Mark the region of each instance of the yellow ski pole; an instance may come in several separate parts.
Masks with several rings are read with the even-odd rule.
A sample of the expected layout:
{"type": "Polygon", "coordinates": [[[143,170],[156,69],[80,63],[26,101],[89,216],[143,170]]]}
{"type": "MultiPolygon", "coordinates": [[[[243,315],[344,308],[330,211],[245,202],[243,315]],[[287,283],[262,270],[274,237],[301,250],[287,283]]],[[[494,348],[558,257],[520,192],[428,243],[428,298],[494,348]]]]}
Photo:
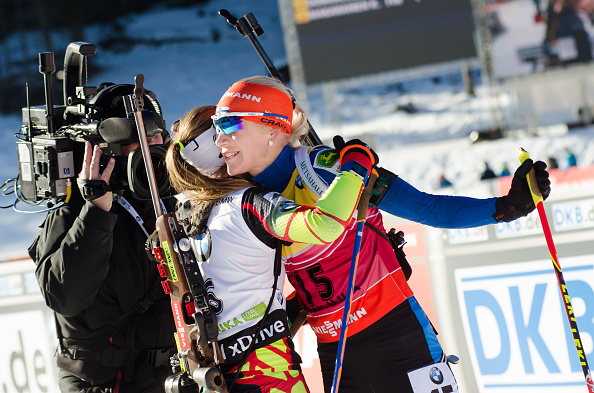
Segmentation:
{"type": "MultiPolygon", "coordinates": [[[[561,293],[566,313],[573,336],[575,344],[585,378],[589,393],[594,393],[594,386],[591,374],[583,347],[570,299],[560,265],[545,211],[543,201],[544,201],[537,182],[534,167],[526,176],[531,194],[539,214],[541,224],[554,268],[561,293]]],[[[519,158],[521,163],[530,158],[528,152],[521,147],[519,150],[519,158]]]]}

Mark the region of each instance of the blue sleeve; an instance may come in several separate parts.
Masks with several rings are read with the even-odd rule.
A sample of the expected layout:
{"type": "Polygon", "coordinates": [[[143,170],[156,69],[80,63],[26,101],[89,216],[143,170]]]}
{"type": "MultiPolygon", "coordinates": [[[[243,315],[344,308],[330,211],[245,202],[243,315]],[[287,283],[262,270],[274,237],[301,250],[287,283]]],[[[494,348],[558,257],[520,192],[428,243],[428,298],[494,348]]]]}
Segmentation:
{"type": "Polygon", "coordinates": [[[439,228],[466,228],[477,227],[496,223],[492,216],[496,212],[495,205],[496,198],[479,199],[467,197],[429,194],[418,190],[399,177],[391,180],[389,187],[377,206],[380,210],[404,219],[439,228]]]}

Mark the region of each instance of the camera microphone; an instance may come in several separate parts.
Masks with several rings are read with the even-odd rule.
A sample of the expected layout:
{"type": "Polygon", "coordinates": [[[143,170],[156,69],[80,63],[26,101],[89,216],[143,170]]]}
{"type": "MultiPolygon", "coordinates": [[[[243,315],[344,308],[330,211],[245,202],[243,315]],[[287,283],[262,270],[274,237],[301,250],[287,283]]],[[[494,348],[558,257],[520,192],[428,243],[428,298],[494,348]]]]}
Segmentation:
{"type": "Polygon", "coordinates": [[[46,103],[46,116],[48,129],[48,133],[53,136],[54,132],[54,117],[53,98],[52,79],[51,75],[55,72],[54,56],[54,52],[43,52],[38,54],[39,56],[39,72],[43,74],[44,78],[44,82],[46,103]]]}
{"type": "Polygon", "coordinates": [[[85,133],[90,135],[99,136],[98,128],[100,124],[98,121],[92,121],[88,123],[83,123],[75,124],[71,125],[70,128],[76,131],[80,131],[85,132],[85,133]]]}
{"type": "Polygon", "coordinates": [[[100,122],[98,130],[99,134],[106,142],[111,143],[125,144],[134,143],[138,143],[138,135],[134,119],[111,117],[100,122]]]}
{"type": "MultiPolygon", "coordinates": [[[[104,120],[99,124],[98,131],[99,135],[108,143],[116,143],[120,144],[139,143],[138,131],[137,130],[135,120],[128,118],[112,117],[104,120]]],[[[148,137],[151,138],[160,133],[166,129],[165,123],[161,116],[153,112],[143,111],[142,115],[148,137]]]]}

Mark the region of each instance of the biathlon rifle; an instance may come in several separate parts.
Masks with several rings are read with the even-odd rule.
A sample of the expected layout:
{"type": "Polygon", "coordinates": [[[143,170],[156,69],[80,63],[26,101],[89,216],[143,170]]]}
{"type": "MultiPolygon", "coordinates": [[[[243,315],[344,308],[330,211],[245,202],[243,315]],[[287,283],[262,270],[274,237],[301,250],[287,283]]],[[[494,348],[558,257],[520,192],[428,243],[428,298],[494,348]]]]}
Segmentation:
{"type": "Polygon", "coordinates": [[[178,222],[175,212],[163,213],[157,187],[145,129],[141,113],[144,106],[143,98],[144,90],[143,85],[144,77],[141,73],[135,77],[134,94],[126,96],[125,103],[128,116],[133,114],[139,134],[139,138],[156,218],[157,242],[153,234],[149,240],[154,246],[152,251],[157,261],[164,291],[170,295],[172,311],[176,327],[176,340],[178,352],[172,359],[172,366],[175,374],[166,379],[165,388],[168,393],[176,393],[189,386],[197,384],[197,391],[228,393],[226,384],[218,365],[224,360],[217,340],[218,330],[216,315],[209,305],[206,287],[195,255],[191,248],[188,236],[178,222]]]}
{"type": "MultiPolygon", "coordinates": [[[[229,24],[234,27],[242,37],[247,37],[262,60],[271,76],[287,86],[286,82],[282,78],[279,72],[272,62],[260,43],[257,37],[261,36],[264,32],[255,17],[251,12],[239,19],[235,18],[229,11],[225,9],[219,10],[219,15],[226,19],[229,24]]],[[[311,125],[308,120],[308,133],[306,136],[306,140],[310,146],[315,146],[322,145],[323,143],[311,125]]]]}

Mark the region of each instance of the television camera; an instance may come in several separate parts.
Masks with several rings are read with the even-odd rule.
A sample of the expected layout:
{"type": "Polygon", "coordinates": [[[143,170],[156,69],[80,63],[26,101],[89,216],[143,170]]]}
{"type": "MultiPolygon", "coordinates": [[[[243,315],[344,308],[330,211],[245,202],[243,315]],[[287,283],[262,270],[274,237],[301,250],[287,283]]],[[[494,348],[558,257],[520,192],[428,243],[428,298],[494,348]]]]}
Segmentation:
{"type": "MultiPolygon", "coordinates": [[[[54,56],[52,52],[39,52],[39,71],[44,76],[45,106],[30,106],[27,85],[27,107],[22,108],[23,125],[16,135],[19,167],[19,175],[15,182],[15,192],[19,201],[32,205],[38,205],[44,202],[51,208],[68,201],[82,163],[83,142],[89,141],[94,145],[99,145],[102,151],[101,166],[105,166],[111,156],[116,158],[116,165],[109,182],[108,190],[121,194],[124,190],[129,189],[134,197],[141,200],[150,200],[151,196],[141,148],[133,150],[128,156],[123,156],[121,146],[139,142],[134,116],[126,108],[125,98],[134,92],[134,85],[105,83],[97,87],[83,86],[83,70],[87,71],[87,57],[96,53],[95,45],[84,42],[73,42],[68,45],[65,53],[63,83],[64,105],[53,105],[52,75],[55,71],[54,56]]],[[[142,115],[148,139],[166,131],[161,108],[153,92],[144,90],[145,108],[142,115]]],[[[164,160],[166,145],[150,145],[150,153],[160,196],[172,195],[164,160]]]]}

